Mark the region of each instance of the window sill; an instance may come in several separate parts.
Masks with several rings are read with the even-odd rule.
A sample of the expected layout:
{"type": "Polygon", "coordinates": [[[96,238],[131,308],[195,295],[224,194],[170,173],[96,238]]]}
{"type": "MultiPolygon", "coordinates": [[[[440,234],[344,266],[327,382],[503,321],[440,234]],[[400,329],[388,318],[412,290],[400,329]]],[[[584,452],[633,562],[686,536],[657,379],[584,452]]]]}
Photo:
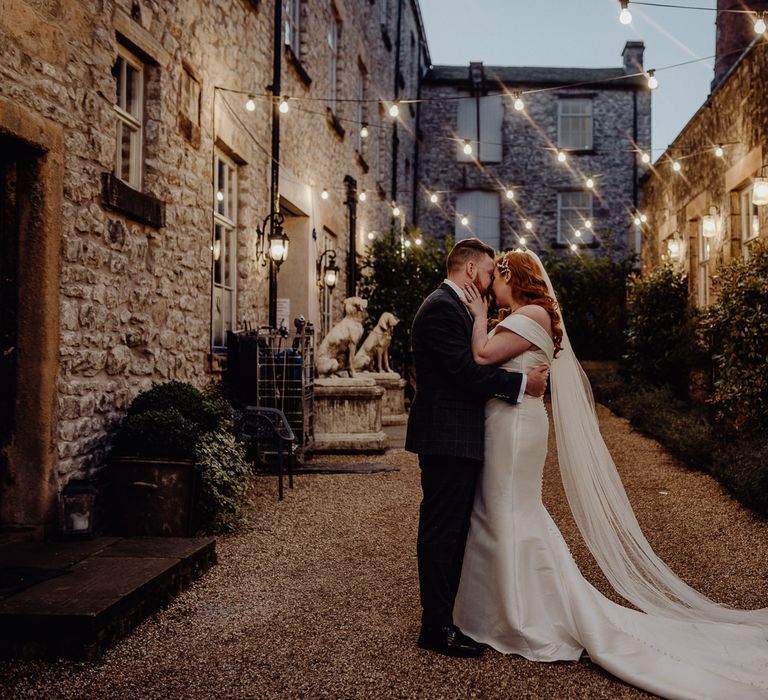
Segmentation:
{"type": "Polygon", "coordinates": [[[359,151],[356,151],[356,162],[361,169],[366,175],[370,169],[368,163],[359,151]]]}
{"type": "Polygon", "coordinates": [[[296,55],[290,45],[286,44],[285,47],[285,53],[287,61],[292,67],[301,81],[307,88],[311,86],[312,80],[303,65],[300,59],[296,55]]]}
{"type": "Polygon", "coordinates": [[[150,195],[134,189],[123,182],[111,172],[104,172],[102,176],[102,190],[104,202],[107,206],[118,211],[135,220],[149,225],[155,228],[162,228],[165,224],[165,203],[150,195]]]}
{"type": "Polygon", "coordinates": [[[328,125],[336,134],[342,141],[345,136],[345,130],[336,116],[333,110],[329,107],[327,107],[327,113],[326,111],[328,125]]]}

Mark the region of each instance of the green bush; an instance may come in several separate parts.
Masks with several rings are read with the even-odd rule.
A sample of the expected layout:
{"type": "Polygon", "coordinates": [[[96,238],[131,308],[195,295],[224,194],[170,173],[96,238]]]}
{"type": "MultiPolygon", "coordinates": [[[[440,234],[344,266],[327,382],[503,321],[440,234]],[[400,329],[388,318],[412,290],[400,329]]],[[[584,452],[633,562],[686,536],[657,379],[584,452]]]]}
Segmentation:
{"type": "Polygon", "coordinates": [[[124,419],[115,438],[115,450],[117,454],[148,458],[179,459],[193,459],[195,446],[200,431],[197,425],[183,416],[177,409],[171,407],[160,410],[148,410],[142,413],[133,413],[124,419]]]}
{"type": "Polygon", "coordinates": [[[768,246],[765,241],[752,246],[749,260],[735,260],[723,269],[718,276],[719,301],[709,309],[703,318],[702,325],[714,348],[715,382],[712,400],[717,419],[724,422],[729,429],[749,432],[768,428],[768,246]]]}
{"type": "Polygon", "coordinates": [[[449,237],[442,242],[430,237],[422,237],[422,245],[416,245],[416,239],[420,237],[419,229],[403,234],[403,241],[408,241],[411,246],[405,247],[401,241],[401,232],[393,228],[381,238],[373,241],[364,264],[359,295],[368,300],[366,327],[370,329],[375,325],[383,312],[393,312],[400,322],[394,332],[390,349],[391,366],[404,377],[413,363],[410,350],[410,335],[413,319],[423,300],[440,285],[446,275],[445,258],[454,241],[449,237]]]}
{"type": "Polygon", "coordinates": [[[128,416],[140,414],[149,411],[164,411],[170,409],[175,409],[186,419],[195,424],[200,432],[207,432],[218,428],[224,416],[222,407],[202,392],[190,384],[176,381],[156,385],[150,389],[139,394],[135,397],[128,409],[128,416]]]}
{"type": "Polygon", "coordinates": [[[739,501],[764,517],[768,517],[768,442],[765,438],[751,437],[743,437],[716,452],[713,459],[712,473],[732,491],[739,501]]]}
{"type": "Polygon", "coordinates": [[[593,257],[589,255],[563,257],[548,253],[543,260],[559,302],[569,337],[578,358],[585,360],[618,360],[623,353],[626,322],[626,304],[627,282],[633,263],[631,258],[617,261],[608,256],[593,257]]]}
{"type": "Polygon", "coordinates": [[[236,440],[232,433],[221,431],[214,431],[203,435],[198,442],[195,451],[195,463],[200,475],[200,487],[197,510],[199,527],[206,532],[217,533],[234,531],[241,523],[244,516],[244,506],[249,489],[250,479],[250,467],[245,458],[244,446],[236,440]]]}
{"type": "Polygon", "coordinates": [[[688,395],[691,371],[699,356],[695,326],[695,311],[690,303],[687,278],[667,267],[655,271],[645,278],[633,277],[628,288],[628,319],[626,337],[626,352],[623,359],[628,376],[634,382],[643,386],[669,386],[677,397],[684,397],[688,395]]]}

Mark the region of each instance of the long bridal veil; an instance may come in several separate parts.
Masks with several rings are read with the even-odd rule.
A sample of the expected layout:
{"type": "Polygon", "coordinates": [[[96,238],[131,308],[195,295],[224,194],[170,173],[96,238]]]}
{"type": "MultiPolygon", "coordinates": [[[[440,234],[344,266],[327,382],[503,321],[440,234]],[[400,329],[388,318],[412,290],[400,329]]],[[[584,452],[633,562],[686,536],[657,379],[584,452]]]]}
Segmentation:
{"type": "MultiPolygon", "coordinates": [[[[590,384],[575,356],[563,322],[563,350],[553,363],[550,374],[553,418],[561,476],[568,501],[576,523],[589,549],[614,589],[628,601],[644,612],[683,621],[745,624],[768,631],[768,608],[750,611],[728,608],[705,597],[680,579],[655,553],[643,534],[633,511],[614,463],[601,435],[590,384]]],[[[551,282],[541,261],[535,253],[526,251],[538,263],[552,298],[556,298],[551,282]]]]}

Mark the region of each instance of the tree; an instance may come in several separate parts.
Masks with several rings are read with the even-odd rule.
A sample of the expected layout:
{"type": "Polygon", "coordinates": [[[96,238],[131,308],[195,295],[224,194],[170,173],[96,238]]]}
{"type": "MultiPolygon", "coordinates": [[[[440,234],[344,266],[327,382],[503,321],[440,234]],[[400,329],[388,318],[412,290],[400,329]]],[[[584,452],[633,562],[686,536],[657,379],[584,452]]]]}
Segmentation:
{"type": "Polygon", "coordinates": [[[368,317],[366,325],[369,329],[373,327],[383,312],[393,312],[400,322],[394,331],[390,352],[391,367],[407,379],[410,375],[410,369],[413,365],[411,350],[411,327],[416,313],[424,298],[437,288],[445,277],[445,258],[453,243],[451,238],[439,241],[431,237],[422,237],[418,228],[405,233],[394,227],[381,238],[374,240],[370,247],[362,270],[360,296],[368,300],[368,317]]]}

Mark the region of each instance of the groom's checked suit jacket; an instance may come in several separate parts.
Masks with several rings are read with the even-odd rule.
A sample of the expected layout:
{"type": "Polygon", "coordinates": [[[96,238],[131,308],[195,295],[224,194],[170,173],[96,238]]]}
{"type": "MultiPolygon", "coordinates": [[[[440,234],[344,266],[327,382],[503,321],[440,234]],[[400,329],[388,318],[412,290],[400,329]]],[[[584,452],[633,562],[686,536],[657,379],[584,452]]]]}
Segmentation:
{"type": "Polygon", "coordinates": [[[497,367],[477,365],[473,359],[471,347],[472,319],[467,309],[454,290],[444,283],[423,302],[414,319],[412,330],[412,346],[415,360],[417,391],[410,411],[405,449],[423,455],[451,456],[479,460],[484,458],[485,402],[493,396],[515,404],[519,398],[523,375],[506,371],[497,367]]]}

